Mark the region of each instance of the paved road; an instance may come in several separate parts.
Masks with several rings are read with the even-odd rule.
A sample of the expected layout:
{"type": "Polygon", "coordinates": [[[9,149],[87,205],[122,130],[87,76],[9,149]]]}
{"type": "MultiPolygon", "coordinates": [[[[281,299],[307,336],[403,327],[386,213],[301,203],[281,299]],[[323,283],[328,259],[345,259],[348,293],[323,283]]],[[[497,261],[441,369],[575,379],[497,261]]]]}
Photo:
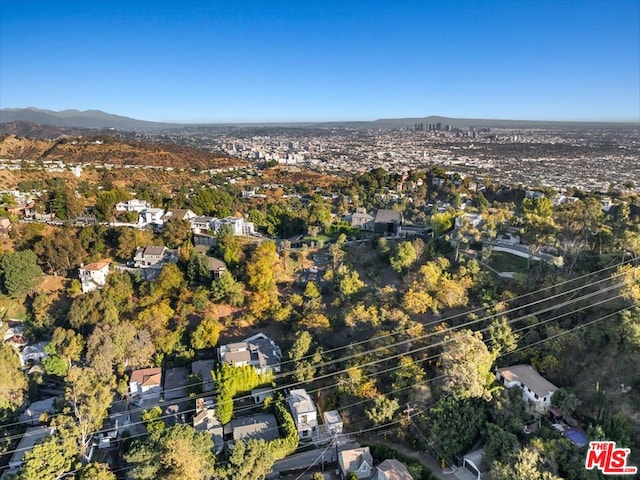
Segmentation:
{"type": "Polygon", "coordinates": [[[444,474],[438,461],[425,451],[418,451],[401,444],[390,441],[380,435],[372,434],[365,434],[358,437],[359,442],[365,444],[383,444],[388,446],[407,456],[414,458],[418,460],[429,469],[434,476],[442,480],[455,480],[455,477],[451,474],[444,474]]]}
{"type": "MultiPolygon", "coordinates": [[[[357,437],[357,442],[349,445],[341,445],[340,448],[355,448],[363,444],[383,444],[388,446],[407,456],[417,459],[431,471],[434,476],[441,480],[455,480],[455,476],[451,474],[444,474],[438,461],[424,451],[417,451],[401,444],[390,441],[378,435],[372,434],[364,434],[357,437]]],[[[321,465],[324,455],[324,461],[328,463],[336,461],[336,452],[335,445],[315,450],[294,455],[288,457],[275,463],[272,472],[287,472],[293,470],[302,470],[312,465],[321,465]]]]}

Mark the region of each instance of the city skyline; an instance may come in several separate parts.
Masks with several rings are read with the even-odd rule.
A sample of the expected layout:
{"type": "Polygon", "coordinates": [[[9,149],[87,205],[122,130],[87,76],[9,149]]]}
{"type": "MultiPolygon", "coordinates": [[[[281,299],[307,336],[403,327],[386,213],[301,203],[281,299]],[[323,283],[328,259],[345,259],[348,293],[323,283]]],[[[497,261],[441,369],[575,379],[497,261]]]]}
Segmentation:
{"type": "Polygon", "coordinates": [[[0,20],[0,108],[96,109],[144,120],[179,123],[348,121],[440,115],[453,117],[534,120],[639,122],[640,118],[640,3],[636,1],[593,2],[445,2],[426,4],[419,2],[245,2],[239,3],[155,2],[150,12],[144,2],[66,2],[62,5],[45,2],[3,2],[0,20]]]}

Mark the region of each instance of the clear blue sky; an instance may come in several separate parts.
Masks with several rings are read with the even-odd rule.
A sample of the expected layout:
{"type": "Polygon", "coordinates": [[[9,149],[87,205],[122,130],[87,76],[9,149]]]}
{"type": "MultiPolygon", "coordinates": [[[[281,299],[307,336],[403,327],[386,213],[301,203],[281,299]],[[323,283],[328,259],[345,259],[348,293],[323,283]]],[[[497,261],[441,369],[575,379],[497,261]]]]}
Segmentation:
{"type": "Polygon", "coordinates": [[[34,106],[49,109],[96,109],[147,120],[189,122],[368,120],[383,118],[440,115],[456,117],[567,120],[640,121],[640,0],[432,1],[242,0],[123,1],[113,0],[56,1],[0,0],[0,104],[1,108],[34,106]]]}

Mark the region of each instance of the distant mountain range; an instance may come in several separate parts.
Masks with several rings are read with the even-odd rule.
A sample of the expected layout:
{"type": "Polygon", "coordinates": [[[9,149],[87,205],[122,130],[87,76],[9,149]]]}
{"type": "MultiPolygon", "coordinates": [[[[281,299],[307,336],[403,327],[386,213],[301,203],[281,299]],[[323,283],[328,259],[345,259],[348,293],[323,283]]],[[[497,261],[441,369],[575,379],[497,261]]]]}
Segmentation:
{"type": "Polygon", "coordinates": [[[313,127],[328,128],[332,127],[375,128],[393,128],[412,127],[417,123],[451,125],[455,127],[503,128],[637,128],[640,123],[606,122],[584,122],[472,119],[451,118],[438,116],[415,118],[381,119],[373,121],[321,122],[306,122],[288,123],[284,122],[264,123],[246,123],[186,124],[151,122],[103,112],[98,110],[66,110],[58,112],[31,107],[23,109],[15,108],[0,109],[0,123],[23,122],[69,128],[110,129],[133,131],[143,131],[190,127],[194,126],[283,127],[313,127]]]}

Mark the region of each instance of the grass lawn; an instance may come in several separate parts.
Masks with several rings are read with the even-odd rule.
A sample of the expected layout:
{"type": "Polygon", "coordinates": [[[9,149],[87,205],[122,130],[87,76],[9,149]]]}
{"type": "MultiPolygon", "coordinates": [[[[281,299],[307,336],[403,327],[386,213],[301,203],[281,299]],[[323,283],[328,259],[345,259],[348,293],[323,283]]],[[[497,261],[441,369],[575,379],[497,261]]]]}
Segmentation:
{"type": "Polygon", "coordinates": [[[493,252],[488,263],[489,266],[499,272],[509,272],[526,273],[528,264],[527,259],[505,252],[493,252]]]}

